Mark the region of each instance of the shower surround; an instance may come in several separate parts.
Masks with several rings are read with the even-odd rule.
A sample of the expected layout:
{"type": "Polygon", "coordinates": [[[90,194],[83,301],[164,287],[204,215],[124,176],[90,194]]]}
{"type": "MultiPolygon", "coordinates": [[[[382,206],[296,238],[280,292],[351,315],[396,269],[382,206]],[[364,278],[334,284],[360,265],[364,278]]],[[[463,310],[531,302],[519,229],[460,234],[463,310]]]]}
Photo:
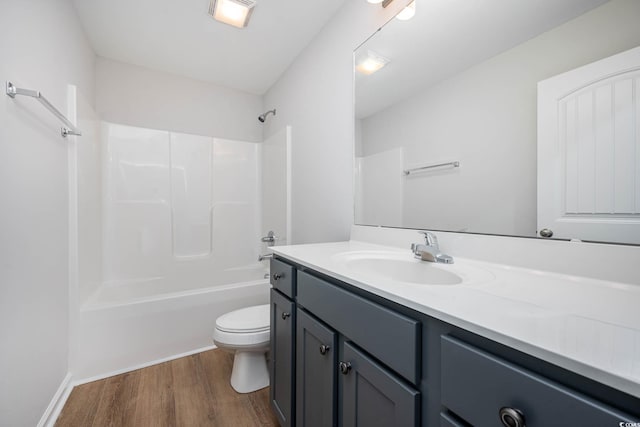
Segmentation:
{"type": "Polygon", "coordinates": [[[183,280],[182,289],[204,287],[212,276],[220,272],[264,268],[257,261],[260,233],[259,163],[260,157],[260,144],[226,140],[208,137],[110,124],[104,124],[102,133],[107,152],[105,162],[104,251],[105,285],[114,286],[141,281],[183,280]]]}
{"type": "MultiPolygon", "coordinates": [[[[262,207],[262,144],[127,126],[102,122],[100,128],[102,183],[101,225],[102,229],[101,282],[93,285],[80,283],[75,381],[82,382],[212,347],[211,334],[217,317],[227,311],[246,306],[268,302],[267,263],[257,261],[259,253],[265,249],[261,243],[263,212],[271,209],[262,207]]],[[[286,158],[282,158],[282,168],[286,167],[286,158]]]]}

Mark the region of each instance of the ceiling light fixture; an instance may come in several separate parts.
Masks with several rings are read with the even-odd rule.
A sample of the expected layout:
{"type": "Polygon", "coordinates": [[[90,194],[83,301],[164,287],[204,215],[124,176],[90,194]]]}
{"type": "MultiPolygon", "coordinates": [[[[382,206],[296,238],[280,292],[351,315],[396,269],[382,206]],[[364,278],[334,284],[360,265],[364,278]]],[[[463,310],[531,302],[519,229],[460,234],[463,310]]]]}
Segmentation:
{"type": "Polygon", "coordinates": [[[401,11],[396,16],[397,19],[405,21],[411,19],[415,15],[416,11],[416,7],[415,0],[414,0],[401,11]]]}
{"type": "Polygon", "coordinates": [[[358,64],[356,66],[356,70],[362,74],[366,75],[370,75],[378,71],[390,62],[390,60],[370,50],[369,50],[366,57],[358,64]]]}
{"type": "Polygon", "coordinates": [[[367,0],[368,3],[373,4],[378,4],[383,2],[383,0],[367,0]]]}
{"type": "Polygon", "coordinates": [[[256,4],[256,0],[210,0],[209,11],[209,15],[218,21],[239,28],[243,28],[247,26],[254,7],[256,4]]]}

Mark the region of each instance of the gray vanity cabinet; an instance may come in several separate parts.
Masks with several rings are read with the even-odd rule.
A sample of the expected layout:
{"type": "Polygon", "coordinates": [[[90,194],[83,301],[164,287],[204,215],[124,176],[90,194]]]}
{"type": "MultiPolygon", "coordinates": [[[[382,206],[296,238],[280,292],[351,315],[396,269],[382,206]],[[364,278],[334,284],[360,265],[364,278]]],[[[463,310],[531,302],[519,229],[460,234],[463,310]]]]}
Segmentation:
{"type": "Polygon", "coordinates": [[[296,426],[313,427],[343,426],[347,427],[404,426],[418,426],[420,393],[349,341],[341,343],[342,357],[338,358],[338,333],[304,310],[298,308],[296,323],[296,426]],[[340,393],[338,389],[338,372],[340,376],[340,393]],[[338,422],[338,407],[342,414],[338,422]]]}
{"type": "Polygon", "coordinates": [[[296,424],[293,422],[294,394],[294,379],[293,370],[295,358],[294,353],[294,335],[295,307],[293,302],[272,288],[270,292],[271,307],[270,344],[270,394],[271,405],[282,427],[290,427],[296,424]]]}
{"type": "Polygon", "coordinates": [[[411,383],[419,382],[420,374],[419,364],[421,323],[417,320],[407,317],[306,272],[297,273],[297,288],[296,303],[298,307],[296,357],[297,368],[296,373],[297,425],[301,427],[320,426],[370,427],[381,426],[416,427],[420,425],[420,393],[411,383]]]}
{"type": "Polygon", "coordinates": [[[296,420],[298,426],[313,427],[337,426],[337,409],[336,404],[337,382],[337,352],[338,346],[337,333],[303,310],[297,309],[296,339],[296,420]]]}
{"type": "Polygon", "coordinates": [[[626,422],[636,421],[631,416],[581,394],[544,377],[535,374],[521,367],[450,336],[442,336],[441,341],[441,352],[442,356],[441,373],[442,380],[441,403],[458,417],[473,425],[482,426],[546,427],[551,426],[568,426],[573,425],[587,427],[617,426],[626,422]]]}
{"type": "Polygon", "coordinates": [[[282,427],[317,427],[341,426],[348,427],[466,427],[470,426],[543,427],[576,425],[597,427],[640,424],[640,399],[486,338],[411,309],[343,282],[278,257],[272,261],[271,322],[271,401],[282,427]]]}
{"type": "Polygon", "coordinates": [[[347,427],[354,427],[419,426],[419,413],[420,393],[392,374],[366,354],[350,343],[344,342],[343,360],[339,365],[342,375],[342,420],[341,425],[347,427]]]}
{"type": "Polygon", "coordinates": [[[273,287],[270,292],[270,351],[269,362],[270,384],[270,397],[271,405],[282,427],[291,427],[295,425],[294,417],[295,401],[295,339],[296,311],[294,302],[292,298],[295,294],[296,278],[295,269],[286,263],[271,259],[270,281],[273,287]]]}

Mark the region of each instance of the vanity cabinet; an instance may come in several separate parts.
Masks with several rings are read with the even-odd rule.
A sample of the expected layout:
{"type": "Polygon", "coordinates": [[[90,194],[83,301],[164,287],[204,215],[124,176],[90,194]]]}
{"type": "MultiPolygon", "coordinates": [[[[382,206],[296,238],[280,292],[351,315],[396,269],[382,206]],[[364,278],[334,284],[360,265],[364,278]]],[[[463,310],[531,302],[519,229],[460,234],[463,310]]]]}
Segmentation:
{"type": "Polygon", "coordinates": [[[270,349],[270,398],[272,406],[282,427],[290,427],[294,425],[293,421],[294,389],[294,377],[292,369],[295,361],[294,352],[294,337],[295,307],[292,301],[285,297],[277,291],[272,289],[270,297],[271,302],[270,349]]]}
{"type": "Polygon", "coordinates": [[[299,271],[297,275],[298,286],[296,300],[297,305],[307,310],[374,357],[411,383],[418,384],[421,372],[421,325],[420,321],[406,316],[304,271],[299,271]]]}
{"type": "Polygon", "coordinates": [[[295,339],[296,309],[292,298],[295,292],[296,277],[295,270],[292,266],[280,261],[271,259],[270,280],[273,287],[270,292],[270,348],[269,363],[270,385],[270,397],[271,405],[282,427],[291,427],[295,425],[294,418],[295,392],[294,382],[295,356],[295,339]]]}
{"type": "Polygon", "coordinates": [[[350,342],[344,342],[342,360],[339,364],[339,368],[343,376],[342,387],[342,426],[356,427],[379,426],[420,426],[419,412],[420,392],[400,379],[375,360],[350,342]]]}
{"type": "MultiPolygon", "coordinates": [[[[308,364],[307,372],[323,373],[323,377],[317,379],[317,383],[324,383],[338,389],[331,401],[326,403],[322,409],[334,415],[336,408],[339,414],[337,424],[343,426],[418,426],[420,393],[408,383],[419,381],[420,331],[420,322],[389,309],[330,283],[307,272],[298,272],[298,289],[296,300],[300,312],[309,318],[317,319],[314,324],[327,324],[317,332],[324,332],[325,341],[310,349],[305,348],[299,340],[297,346],[297,361],[300,373],[300,364],[308,364]],[[330,359],[334,366],[324,371],[320,363],[317,368],[309,364],[308,352],[315,354],[319,345],[328,345],[330,339],[334,341],[334,348],[338,348],[338,358],[322,359],[322,363],[330,359]],[[339,372],[337,385],[334,377],[339,372]],[[336,340],[340,347],[335,346],[336,340]]],[[[298,375],[296,381],[298,398],[304,402],[298,405],[298,411],[302,410],[309,400],[314,400],[314,387],[309,388],[305,382],[307,377],[298,375]]],[[[299,425],[307,426],[316,424],[306,422],[311,418],[298,412],[299,425]]],[[[334,422],[319,425],[337,425],[334,417],[334,422]]],[[[298,333],[298,339],[304,338],[298,333]]]]}
{"type": "Polygon", "coordinates": [[[345,426],[418,426],[420,393],[354,344],[304,310],[298,307],[296,357],[296,388],[297,404],[296,415],[297,425],[306,427],[345,426]]]}
{"type": "Polygon", "coordinates": [[[343,426],[420,426],[420,393],[415,385],[420,380],[420,322],[361,297],[304,271],[295,271],[295,285],[292,289],[292,299],[281,291],[291,289],[283,284],[281,276],[293,276],[286,269],[288,265],[273,259],[271,276],[274,287],[271,292],[272,310],[272,353],[271,357],[272,405],[283,426],[293,426],[291,414],[295,412],[295,425],[308,427],[343,426]],[[291,342],[296,346],[289,373],[295,372],[293,395],[288,388],[290,383],[284,366],[289,359],[291,342]],[[283,324],[282,315],[295,307],[295,340],[290,338],[291,323],[283,324]],[[289,404],[295,404],[295,411],[290,410],[289,404]],[[290,402],[284,401],[290,394],[290,402]]]}
{"type": "Polygon", "coordinates": [[[442,378],[441,403],[458,417],[473,425],[480,426],[540,427],[577,425],[582,426],[615,426],[631,420],[628,415],[616,410],[546,378],[542,377],[464,342],[444,335],[441,339],[441,374],[442,378]]]}
{"type": "Polygon", "coordinates": [[[599,427],[624,423],[640,423],[640,399],[486,338],[406,307],[277,256],[272,262],[272,297],[271,401],[282,426],[314,427],[337,426],[451,427],[488,426],[526,427],[574,425],[599,427]]]}
{"type": "Polygon", "coordinates": [[[337,425],[337,406],[336,397],[337,393],[338,337],[337,333],[314,317],[298,307],[297,316],[296,347],[296,421],[298,426],[317,427],[333,426],[337,425]]]}

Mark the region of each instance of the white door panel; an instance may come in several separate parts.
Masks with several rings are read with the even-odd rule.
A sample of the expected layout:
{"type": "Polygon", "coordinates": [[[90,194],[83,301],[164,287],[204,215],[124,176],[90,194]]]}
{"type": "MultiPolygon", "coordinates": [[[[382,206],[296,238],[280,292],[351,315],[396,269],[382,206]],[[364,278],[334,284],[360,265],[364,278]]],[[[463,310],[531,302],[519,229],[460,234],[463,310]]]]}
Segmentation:
{"type": "Polygon", "coordinates": [[[640,244],[640,51],[639,47],[551,78],[538,83],[538,230],[549,229],[553,231],[553,237],[640,244]]]}

